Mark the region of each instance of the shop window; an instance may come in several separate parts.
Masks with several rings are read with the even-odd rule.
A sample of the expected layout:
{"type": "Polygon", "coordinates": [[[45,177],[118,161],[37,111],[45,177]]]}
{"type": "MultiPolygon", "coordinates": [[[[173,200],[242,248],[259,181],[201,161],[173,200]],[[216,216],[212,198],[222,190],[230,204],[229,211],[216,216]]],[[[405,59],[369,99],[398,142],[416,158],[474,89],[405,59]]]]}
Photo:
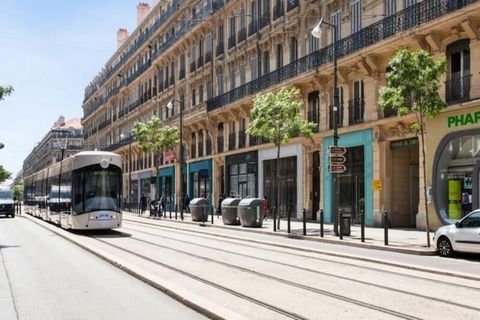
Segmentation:
{"type": "Polygon", "coordinates": [[[473,209],[478,208],[479,198],[479,194],[478,187],[479,183],[480,151],[480,129],[473,130],[450,134],[442,140],[436,154],[434,166],[433,197],[437,211],[441,219],[445,223],[452,223],[460,219],[473,209]]]}
{"type": "Polygon", "coordinates": [[[311,122],[315,123],[314,132],[318,132],[319,128],[319,115],[320,117],[319,110],[319,91],[315,91],[308,94],[308,121],[311,122]]]}
{"type": "MultiPolygon", "coordinates": [[[[286,217],[290,212],[291,216],[296,216],[297,208],[297,156],[292,156],[294,157],[280,158],[279,173],[277,177],[277,182],[280,189],[280,195],[278,205],[278,213],[280,217],[286,217]]],[[[272,207],[276,202],[277,195],[275,191],[274,178],[276,176],[275,167],[276,159],[264,161],[264,193],[270,201],[272,207]]]]}

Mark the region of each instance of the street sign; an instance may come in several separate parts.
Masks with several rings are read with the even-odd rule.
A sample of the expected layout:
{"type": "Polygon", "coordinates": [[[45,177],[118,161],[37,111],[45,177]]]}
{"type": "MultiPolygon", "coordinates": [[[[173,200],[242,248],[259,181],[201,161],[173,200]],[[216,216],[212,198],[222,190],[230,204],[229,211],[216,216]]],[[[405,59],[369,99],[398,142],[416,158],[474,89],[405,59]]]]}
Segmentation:
{"type": "Polygon", "coordinates": [[[328,171],[331,173],[344,173],[346,170],[346,166],[342,164],[329,164],[328,167],[328,171]]]}
{"type": "Polygon", "coordinates": [[[332,155],[344,155],[346,152],[346,148],[341,146],[329,146],[328,151],[329,154],[332,155]]]}
{"type": "Polygon", "coordinates": [[[346,162],[346,160],[345,156],[341,155],[330,155],[329,154],[328,159],[329,164],[342,164],[346,162]]]}

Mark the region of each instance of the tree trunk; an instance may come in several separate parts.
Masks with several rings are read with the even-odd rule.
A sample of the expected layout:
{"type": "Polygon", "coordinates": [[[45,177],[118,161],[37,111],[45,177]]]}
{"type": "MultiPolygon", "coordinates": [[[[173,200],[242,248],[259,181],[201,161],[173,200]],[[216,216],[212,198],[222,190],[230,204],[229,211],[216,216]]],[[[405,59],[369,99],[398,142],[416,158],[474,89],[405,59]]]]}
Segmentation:
{"type": "Polygon", "coordinates": [[[424,190],[424,194],[425,216],[426,229],[427,237],[427,247],[430,247],[429,223],[428,209],[427,190],[427,180],[426,159],[425,146],[424,129],[424,125],[423,121],[424,117],[422,113],[420,111],[420,122],[421,128],[420,135],[421,133],[422,153],[422,158],[423,174],[424,190]]]}
{"type": "Polygon", "coordinates": [[[277,223],[277,229],[280,230],[280,214],[279,209],[280,189],[279,185],[280,167],[280,149],[281,145],[280,141],[278,141],[277,148],[276,171],[275,178],[276,202],[276,206],[277,218],[278,218],[277,223]]]}

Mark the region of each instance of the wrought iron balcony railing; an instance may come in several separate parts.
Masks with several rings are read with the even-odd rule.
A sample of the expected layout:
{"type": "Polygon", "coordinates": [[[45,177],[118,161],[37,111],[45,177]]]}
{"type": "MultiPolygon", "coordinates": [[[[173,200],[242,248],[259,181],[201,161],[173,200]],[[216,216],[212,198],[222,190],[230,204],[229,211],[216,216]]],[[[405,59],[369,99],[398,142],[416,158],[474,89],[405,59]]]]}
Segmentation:
{"type": "Polygon", "coordinates": [[[248,36],[250,36],[257,32],[258,28],[258,25],[256,21],[251,21],[248,26],[248,36]]]}
{"type": "Polygon", "coordinates": [[[204,56],[199,56],[197,62],[197,69],[202,67],[204,63],[204,56]]]}
{"type": "Polygon", "coordinates": [[[455,73],[450,75],[450,80],[446,81],[446,102],[450,104],[452,103],[464,101],[469,100],[470,96],[471,75],[467,75],[461,76],[461,73],[455,73]]]}
{"type": "Polygon", "coordinates": [[[179,74],[179,79],[184,79],[185,77],[185,69],[180,69],[179,74]]]}
{"type": "Polygon", "coordinates": [[[228,148],[230,151],[235,149],[236,147],[236,134],[234,131],[233,133],[229,133],[228,148]]]}
{"type": "MultiPolygon", "coordinates": [[[[454,11],[461,9],[470,4],[478,2],[479,0],[425,0],[374,23],[362,29],[354,34],[341,39],[337,41],[337,58],[342,58],[359,50],[379,42],[401,32],[408,30],[414,27],[431,21],[454,11]],[[415,23],[411,23],[411,19],[415,19],[415,23]]],[[[207,110],[212,111],[235,101],[257,93],[265,89],[275,86],[284,81],[315,70],[333,61],[333,45],[328,45],[276,70],[262,76],[225,93],[212,98],[207,101],[207,110]]]]}
{"type": "Polygon", "coordinates": [[[246,40],[246,28],[244,27],[245,28],[241,28],[238,33],[238,43],[242,42],[242,41],[246,40]]]}
{"type": "Polygon", "coordinates": [[[217,153],[223,153],[224,151],[224,138],[222,137],[217,137],[217,153]]]}
{"type": "Polygon", "coordinates": [[[299,0],[287,0],[287,11],[290,11],[299,6],[299,0]]]}
{"type": "MultiPolygon", "coordinates": [[[[343,102],[339,104],[337,112],[337,128],[339,128],[343,127],[344,107],[343,102]]],[[[330,106],[329,109],[329,129],[332,130],[333,128],[333,106],[330,106]]]]}
{"type": "Polygon", "coordinates": [[[318,132],[319,130],[320,113],[319,110],[312,110],[308,111],[308,121],[311,122],[315,123],[316,125],[313,130],[314,132],[318,132]]]}
{"type": "Polygon", "coordinates": [[[216,49],[216,57],[217,57],[222,54],[224,53],[224,44],[225,43],[221,42],[217,44],[216,49]]]}
{"type": "Polygon", "coordinates": [[[196,61],[192,61],[190,64],[190,72],[194,72],[196,69],[196,61]]]}
{"type": "Polygon", "coordinates": [[[205,54],[205,64],[211,61],[212,56],[212,52],[211,51],[207,51],[205,54]]]}
{"type": "Polygon", "coordinates": [[[244,148],[246,145],[246,134],[245,130],[240,130],[238,134],[239,134],[239,137],[238,148],[244,148]]]}
{"type": "Polygon", "coordinates": [[[191,144],[190,149],[190,154],[191,158],[196,158],[196,148],[195,150],[196,145],[195,144],[191,144]]]}
{"type": "Polygon", "coordinates": [[[275,20],[283,16],[284,16],[285,12],[284,11],[284,6],[283,1],[281,2],[277,2],[277,5],[274,6],[273,13],[273,20],[275,20]]]}
{"type": "Polygon", "coordinates": [[[199,142],[198,145],[198,157],[203,157],[203,146],[204,146],[203,142],[199,142]]]}
{"type": "Polygon", "coordinates": [[[204,155],[208,156],[212,155],[212,143],[210,139],[208,138],[207,137],[206,146],[206,154],[204,155]]]}
{"type": "Polygon", "coordinates": [[[349,125],[357,124],[358,123],[362,123],[364,120],[364,99],[362,98],[357,98],[355,99],[349,100],[349,125]]]}
{"type": "Polygon", "coordinates": [[[231,35],[228,39],[228,49],[230,49],[234,47],[235,47],[236,43],[236,37],[235,35],[231,35]]]}

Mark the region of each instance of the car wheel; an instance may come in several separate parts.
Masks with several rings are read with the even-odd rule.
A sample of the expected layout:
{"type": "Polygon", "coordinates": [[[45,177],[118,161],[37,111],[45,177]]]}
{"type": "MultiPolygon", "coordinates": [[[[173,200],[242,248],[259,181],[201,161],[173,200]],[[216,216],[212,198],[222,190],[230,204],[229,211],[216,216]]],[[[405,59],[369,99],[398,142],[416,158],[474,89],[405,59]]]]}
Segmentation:
{"type": "Polygon", "coordinates": [[[453,249],[452,245],[450,241],[447,237],[443,236],[438,240],[437,245],[437,251],[439,255],[440,256],[445,257],[449,257],[453,255],[453,249]]]}

